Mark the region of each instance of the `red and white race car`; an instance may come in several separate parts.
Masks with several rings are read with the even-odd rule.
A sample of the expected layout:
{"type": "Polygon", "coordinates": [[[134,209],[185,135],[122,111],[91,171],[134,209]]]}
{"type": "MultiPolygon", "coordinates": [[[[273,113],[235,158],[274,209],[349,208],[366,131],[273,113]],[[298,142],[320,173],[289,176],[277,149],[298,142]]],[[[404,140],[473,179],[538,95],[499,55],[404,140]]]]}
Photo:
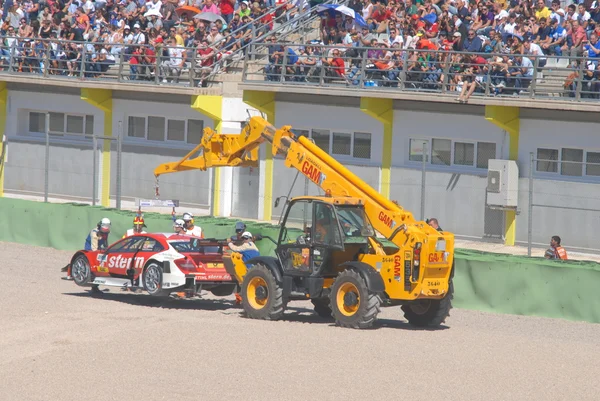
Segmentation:
{"type": "Polygon", "coordinates": [[[95,251],[79,251],[72,257],[71,262],[67,267],[67,275],[80,286],[114,286],[126,289],[142,289],[155,296],[168,296],[173,292],[183,292],[188,296],[199,295],[201,290],[207,290],[218,296],[231,295],[237,289],[237,283],[225,269],[223,262],[223,252],[227,247],[226,242],[214,239],[205,239],[172,233],[153,233],[151,234],[138,234],[121,239],[105,250],[95,251]]]}

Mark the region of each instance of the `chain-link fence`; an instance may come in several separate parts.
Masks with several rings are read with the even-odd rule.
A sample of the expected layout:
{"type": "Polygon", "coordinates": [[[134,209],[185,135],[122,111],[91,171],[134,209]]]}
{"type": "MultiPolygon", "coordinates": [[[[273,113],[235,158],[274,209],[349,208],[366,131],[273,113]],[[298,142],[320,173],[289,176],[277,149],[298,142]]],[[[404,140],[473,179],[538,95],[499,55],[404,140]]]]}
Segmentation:
{"type": "Polygon", "coordinates": [[[527,240],[528,256],[543,256],[546,249],[550,248],[550,243],[553,236],[560,237],[562,246],[567,250],[569,259],[586,259],[600,261],[600,245],[596,233],[596,225],[600,220],[600,153],[568,148],[552,149],[538,148],[536,154],[530,153],[528,187],[522,186],[523,192],[527,194],[527,199],[523,203],[528,205],[526,213],[527,219],[527,240]]]}
{"type": "MultiPolygon", "coordinates": [[[[121,136],[107,137],[93,134],[93,116],[82,116],[71,118],[61,113],[31,113],[29,120],[29,134],[10,136],[6,144],[3,164],[5,177],[4,189],[7,195],[43,200],[47,202],[51,200],[75,201],[95,205],[100,203],[102,188],[102,178],[103,148],[115,142],[117,150],[117,169],[119,169],[121,158],[121,136]]],[[[117,196],[117,207],[120,207],[120,184],[117,196]]]]}

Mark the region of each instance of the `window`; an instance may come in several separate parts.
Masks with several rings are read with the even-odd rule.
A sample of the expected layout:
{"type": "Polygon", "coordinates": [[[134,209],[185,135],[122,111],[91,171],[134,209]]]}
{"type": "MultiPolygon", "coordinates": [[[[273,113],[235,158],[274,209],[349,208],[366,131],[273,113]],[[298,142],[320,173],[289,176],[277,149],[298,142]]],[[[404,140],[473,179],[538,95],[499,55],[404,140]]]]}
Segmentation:
{"type": "Polygon", "coordinates": [[[293,129],[291,130],[296,136],[301,137],[299,136],[309,137],[309,130],[297,129],[293,129]]]}
{"type": "Polygon", "coordinates": [[[472,166],[474,161],[475,147],[474,143],[454,142],[454,165],[461,165],[472,166]]]}
{"type": "Polygon", "coordinates": [[[134,117],[130,116],[128,119],[128,136],[138,138],[145,138],[145,117],[134,117]]]}
{"type": "Polygon", "coordinates": [[[428,149],[427,151],[428,145],[428,140],[420,139],[409,139],[409,160],[414,161],[423,162],[423,155],[425,155],[425,161],[428,162],[429,160],[428,149]]]}
{"type": "Polygon", "coordinates": [[[330,148],[329,150],[330,144],[330,134],[328,130],[313,129],[312,132],[312,140],[313,138],[315,144],[323,150],[328,153],[330,153],[330,148]]]}
{"type": "Polygon", "coordinates": [[[441,165],[445,165],[450,166],[451,162],[451,141],[446,139],[432,139],[432,164],[441,165]]]}
{"type": "Polygon", "coordinates": [[[581,177],[584,176],[600,176],[600,151],[587,151],[583,149],[565,148],[558,149],[538,148],[537,153],[536,171],[543,173],[556,173],[565,176],[581,177]]]}
{"type": "Polygon", "coordinates": [[[596,152],[587,152],[586,155],[586,169],[586,175],[595,176],[600,176],[600,153],[596,152]]]}
{"type": "Polygon", "coordinates": [[[488,169],[488,165],[489,159],[496,159],[496,144],[494,143],[481,142],[477,142],[477,163],[476,167],[479,168],[488,169]]]}
{"type": "Polygon", "coordinates": [[[164,141],[165,137],[165,118],[161,117],[149,116],[148,119],[148,140],[157,141],[164,141]]]}
{"type": "MultiPolygon", "coordinates": [[[[463,166],[481,169],[487,169],[489,160],[496,157],[496,143],[478,142],[454,141],[447,139],[432,138],[431,141],[431,164],[451,166],[463,166]]],[[[429,139],[422,139],[414,138],[409,140],[409,161],[414,162],[422,162],[424,153],[428,163],[429,150],[428,152],[429,139]]]]}
{"type": "Polygon", "coordinates": [[[367,133],[355,132],[354,135],[353,153],[353,157],[357,158],[366,159],[371,159],[371,134],[367,133]]]}
{"type": "MultiPolygon", "coordinates": [[[[86,134],[93,134],[93,129],[94,119],[93,115],[78,115],[52,112],[48,112],[49,118],[49,132],[55,135],[68,134],[76,136],[86,134]]],[[[29,132],[32,133],[44,134],[46,130],[46,112],[29,112],[29,132]]]]}
{"type": "Polygon", "coordinates": [[[185,121],[181,120],[168,120],[167,136],[167,140],[181,141],[185,141],[185,121]]]}
{"type": "Polygon", "coordinates": [[[204,128],[203,124],[203,120],[195,120],[191,119],[187,121],[187,143],[196,145],[200,143],[204,128]]]}
{"type": "Polygon", "coordinates": [[[332,153],[338,155],[344,155],[351,156],[352,139],[352,135],[348,133],[334,133],[333,134],[332,153]]]}
{"type": "Polygon", "coordinates": [[[542,172],[551,172],[555,173],[558,172],[558,167],[557,163],[548,160],[558,160],[558,150],[554,149],[547,149],[539,148],[537,151],[537,159],[542,161],[537,161],[537,171],[542,172]]]}
{"type": "Polygon", "coordinates": [[[132,116],[128,116],[128,137],[133,138],[141,138],[160,142],[169,141],[196,145],[200,143],[204,127],[204,121],[195,119],[169,119],[165,117],[155,116],[142,117],[132,116]]]}
{"type": "Polygon", "coordinates": [[[46,121],[45,123],[46,114],[39,112],[29,112],[29,132],[34,133],[46,133],[46,121]]]}
{"type": "Polygon", "coordinates": [[[563,148],[561,154],[562,154],[561,161],[561,175],[574,176],[582,176],[583,164],[579,164],[583,161],[583,150],[579,149],[571,149],[563,148]],[[570,162],[580,162],[578,163],[568,163],[570,162]]]}

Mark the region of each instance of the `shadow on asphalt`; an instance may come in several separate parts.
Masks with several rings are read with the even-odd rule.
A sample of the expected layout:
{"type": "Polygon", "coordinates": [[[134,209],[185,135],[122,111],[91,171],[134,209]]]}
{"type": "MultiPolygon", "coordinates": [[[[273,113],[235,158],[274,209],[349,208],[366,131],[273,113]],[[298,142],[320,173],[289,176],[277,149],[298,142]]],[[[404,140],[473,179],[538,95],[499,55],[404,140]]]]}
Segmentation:
{"type": "Polygon", "coordinates": [[[218,311],[231,309],[235,307],[233,301],[225,300],[214,300],[198,298],[188,299],[177,299],[169,297],[155,297],[145,294],[139,294],[104,292],[100,294],[93,293],[90,291],[70,293],[63,293],[65,295],[84,298],[89,297],[102,300],[125,303],[130,305],[169,309],[196,310],[218,311]]]}
{"type": "MultiPolygon", "coordinates": [[[[125,303],[130,305],[169,309],[190,310],[222,311],[231,309],[240,312],[240,316],[244,317],[243,311],[241,307],[235,305],[233,301],[227,300],[218,300],[197,298],[187,299],[179,299],[168,297],[153,297],[146,294],[139,294],[111,292],[93,293],[90,291],[82,291],[84,292],[64,293],[64,295],[76,297],[89,297],[102,300],[125,303]]],[[[312,309],[299,307],[288,306],[285,313],[279,321],[335,326],[333,319],[322,318],[314,313],[312,309]]],[[[414,327],[404,320],[386,319],[379,318],[370,330],[383,328],[416,331],[438,331],[450,329],[444,325],[438,327],[428,328],[424,328],[414,327]]]]}

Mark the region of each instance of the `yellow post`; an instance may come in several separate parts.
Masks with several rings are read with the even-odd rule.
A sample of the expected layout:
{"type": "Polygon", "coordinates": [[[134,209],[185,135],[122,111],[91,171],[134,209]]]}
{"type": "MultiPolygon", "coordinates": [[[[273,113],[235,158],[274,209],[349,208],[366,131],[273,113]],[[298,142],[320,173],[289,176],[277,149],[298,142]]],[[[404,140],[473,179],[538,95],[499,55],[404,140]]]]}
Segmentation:
{"type": "MultiPolygon", "coordinates": [[[[222,127],[222,96],[212,95],[202,96],[204,95],[193,95],[191,101],[191,108],[211,118],[213,121],[215,131],[220,134],[222,127]]],[[[221,169],[216,167],[214,172],[213,193],[212,201],[213,209],[213,215],[218,216],[220,212],[221,173],[221,169]]]]}
{"type": "MultiPolygon", "coordinates": [[[[519,107],[505,106],[495,106],[485,105],[485,118],[489,121],[505,131],[509,134],[509,160],[518,160],[519,141],[520,129],[520,114],[519,107]]],[[[515,211],[505,211],[505,245],[514,246],[516,235],[516,215],[515,211]]]]}
{"type": "MultiPolygon", "coordinates": [[[[243,91],[243,101],[250,106],[266,114],[266,120],[275,126],[275,92],[250,91],[243,91]]],[[[273,157],[270,143],[266,148],[265,167],[261,174],[263,174],[264,180],[264,193],[263,216],[263,220],[268,221],[272,221],[273,187],[273,157]]]]}
{"type": "Polygon", "coordinates": [[[6,150],[4,147],[3,138],[5,134],[6,121],[7,115],[7,108],[8,90],[6,86],[6,82],[0,82],[0,197],[4,197],[4,188],[5,158],[6,150]]]}
{"type": "MultiPolygon", "coordinates": [[[[112,127],[113,121],[112,112],[113,108],[112,95],[112,91],[105,89],[81,88],[81,99],[104,112],[104,128],[103,136],[108,137],[112,137],[112,127]]],[[[102,168],[101,201],[101,205],[105,207],[110,207],[110,186],[111,166],[110,164],[111,140],[107,139],[103,141],[102,156],[102,168]]]]}
{"type": "Polygon", "coordinates": [[[382,160],[381,175],[380,192],[386,199],[390,199],[391,173],[392,151],[393,123],[393,99],[367,98],[361,98],[360,107],[361,111],[377,120],[383,124],[383,139],[382,160]]]}

